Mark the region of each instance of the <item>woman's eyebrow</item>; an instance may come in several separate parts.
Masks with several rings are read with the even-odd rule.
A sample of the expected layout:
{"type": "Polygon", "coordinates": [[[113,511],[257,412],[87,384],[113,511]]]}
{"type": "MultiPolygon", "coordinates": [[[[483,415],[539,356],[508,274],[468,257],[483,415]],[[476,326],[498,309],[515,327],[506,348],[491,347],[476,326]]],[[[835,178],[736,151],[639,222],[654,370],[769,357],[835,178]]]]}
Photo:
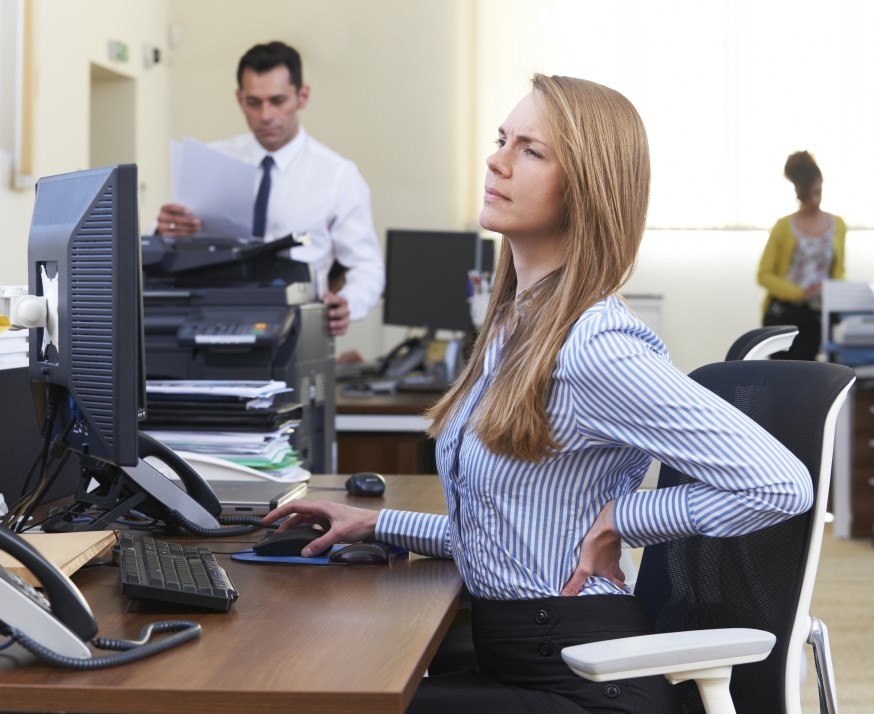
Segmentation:
{"type": "MultiPolygon", "coordinates": [[[[537,143],[544,146],[549,146],[544,140],[534,137],[522,134],[518,135],[514,135],[514,139],[523,143],[537,143]]],[[[506,132],[502,126],[498,130],[499,135],[506,137],[506,132]]]]}

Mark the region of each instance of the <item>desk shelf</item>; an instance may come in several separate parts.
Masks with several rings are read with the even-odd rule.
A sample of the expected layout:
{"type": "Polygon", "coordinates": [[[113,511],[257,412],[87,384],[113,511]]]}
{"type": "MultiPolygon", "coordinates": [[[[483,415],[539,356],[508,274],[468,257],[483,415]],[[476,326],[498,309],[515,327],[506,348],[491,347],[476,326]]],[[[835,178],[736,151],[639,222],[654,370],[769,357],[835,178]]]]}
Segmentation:
{"type": "Polygon", "coordinates": [[[441,395],[431,392],[403,392],[362,397],[347,396],[338,390],[336,400],[337,471],[342,474],[360,471],[375,471],[385,474],[436,474],[435,444],[425,433],[428,423],[423,414],[441,395]]]}

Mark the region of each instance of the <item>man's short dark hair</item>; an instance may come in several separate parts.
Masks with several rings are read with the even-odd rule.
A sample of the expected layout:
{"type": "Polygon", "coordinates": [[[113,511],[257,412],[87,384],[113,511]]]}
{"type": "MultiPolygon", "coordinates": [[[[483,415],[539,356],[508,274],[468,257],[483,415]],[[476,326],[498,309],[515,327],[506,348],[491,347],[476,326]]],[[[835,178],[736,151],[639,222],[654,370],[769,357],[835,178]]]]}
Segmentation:
{"type": "Polygon", "coordinates": [[[273,41],[268,43],[255,45],[242,56],[238,65],[237,76],[238,87],[242,90],[242,78],[245,69],[250,68],[258,74],[262,74],[282,65],[288,67],[291,83],[299,90],[303,85],[302,66],[300,55],[294,48],[279,41],[273,41]]]}

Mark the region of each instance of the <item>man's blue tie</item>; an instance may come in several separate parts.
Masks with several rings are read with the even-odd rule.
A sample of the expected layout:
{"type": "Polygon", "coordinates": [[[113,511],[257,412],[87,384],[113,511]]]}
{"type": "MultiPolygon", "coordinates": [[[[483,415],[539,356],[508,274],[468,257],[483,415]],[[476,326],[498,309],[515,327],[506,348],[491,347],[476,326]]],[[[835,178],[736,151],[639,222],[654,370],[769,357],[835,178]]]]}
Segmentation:
{"type": "Polygon", "coordinates": [[[254,214],[252,236],[261,238],[265,237],[266,227],[267,208],[271,185],[271,170],[275,162],[272,156],[266,155],[261,163],[263,172],[254,207],[254,214]]]}

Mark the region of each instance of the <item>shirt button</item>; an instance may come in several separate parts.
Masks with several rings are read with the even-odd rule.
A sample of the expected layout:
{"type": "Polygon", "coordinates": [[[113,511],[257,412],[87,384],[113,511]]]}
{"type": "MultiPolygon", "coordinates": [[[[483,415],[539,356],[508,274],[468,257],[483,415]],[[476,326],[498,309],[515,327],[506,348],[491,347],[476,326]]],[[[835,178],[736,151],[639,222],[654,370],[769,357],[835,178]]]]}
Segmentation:
{"type": "Polygon", "coordinates": [[[545,657],[550,656],[553,650],[552,645],[547,642],[539,644],[538,650],[541,655],[545,657]]]}
{"type": "Polygon", "coordinates": [[[538,624],[544,624],[548,622],[549,618],[549,614],[544,610],[539,610],[535,616],[535,622],[538,624]]]}
{"type": "Polygon", "coordinates": [[[621,693],[620,687],[616,684],[610,683],[605,686],[604,691],[605,695],[609,698],[614,698],[618,697],[621,693]]]}

